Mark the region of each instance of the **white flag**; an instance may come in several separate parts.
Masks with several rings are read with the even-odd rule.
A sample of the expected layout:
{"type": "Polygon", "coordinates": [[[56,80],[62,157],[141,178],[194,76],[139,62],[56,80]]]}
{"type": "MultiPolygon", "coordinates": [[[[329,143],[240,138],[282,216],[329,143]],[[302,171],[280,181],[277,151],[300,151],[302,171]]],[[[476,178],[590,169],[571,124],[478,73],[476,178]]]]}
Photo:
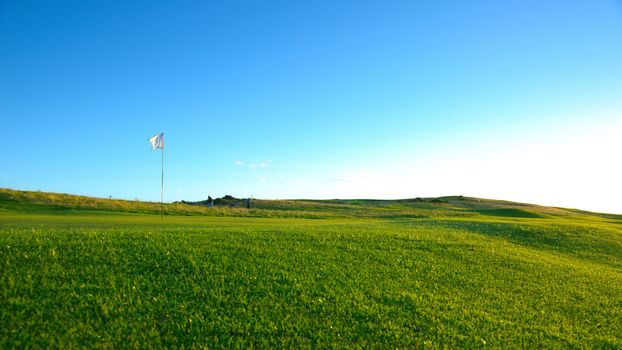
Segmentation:
{"type": "Polygon", "coordinates": [[[162,133],[160,133],[150,138],[149,139],[150,144],[151,142],[152,150],[160,149],[163,150],[164,148],[164,134],[162,133]]]}

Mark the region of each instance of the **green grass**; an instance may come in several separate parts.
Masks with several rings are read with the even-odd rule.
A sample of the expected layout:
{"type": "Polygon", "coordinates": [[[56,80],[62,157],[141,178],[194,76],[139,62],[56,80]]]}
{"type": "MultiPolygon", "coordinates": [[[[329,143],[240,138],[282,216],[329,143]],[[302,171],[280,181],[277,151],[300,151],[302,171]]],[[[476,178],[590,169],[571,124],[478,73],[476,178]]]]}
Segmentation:
{"type": "Polygon", "coordinates": [[[118,213],[90,198],[86,209],[72,196],[6,190],[0,203],[0,348],[147,348],[152,347],[225,348],[333,348],[595,348],[618,349],[622,347],[622,222],[616,216],[460,197],[448,197],[447,203],[422,203],[406,201],[262,201],[262,208],[249,211],[189,212],[170,206],[164,220],[141,211],[153,212],[149,203],[126,204],[125,210],[118,213]]]}
{"type": "Polygon", "coordinates": [[[502,209],[489,209],[479,210],[478,212],[483,215],[494,216],[514,217],[527,218],[543,218],[547,215],[524,209],[514,208],[504,208],[502,209]]]}

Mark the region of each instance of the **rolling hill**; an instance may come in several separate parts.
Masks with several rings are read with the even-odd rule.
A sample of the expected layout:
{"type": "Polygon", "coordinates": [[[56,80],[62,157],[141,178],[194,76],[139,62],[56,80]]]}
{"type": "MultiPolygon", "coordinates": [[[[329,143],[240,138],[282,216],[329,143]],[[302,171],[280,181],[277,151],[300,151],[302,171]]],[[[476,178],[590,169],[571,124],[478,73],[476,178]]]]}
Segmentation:
{"type": "MultiPolygon", "coordinates": [[[[343,200],[271,200],[253,199],[253,208],[249,210],[245,208],[242,200],[230,196],[226,205],[218,205],[218,198],[213,208],[207,208],[205,201],[165,203],[163,209],[165,215],[237,216],[276,217],[373,217],[381,218],[402,217],[458,216],[463,217],[483,216],[529,218],[563,217],[589,219],[603,219],[622,220],[622,215],[597,213],[578,210],[543,206],[505,201],[458,196],[450,196],[434,198],[421,198],[394,200],[373,200],[365,199],[343,200]]],[[[34,191],[22,191],[0,188],[0,210],[16,210],[32,212],[45,212],[64,213],[91,211],[153,214],[160,214],[160,203],[135,200],[127,200],[100,198],[76,195],[34,191]]]]}
{"type": "Polygon", "coordinates": [[[61,194],[0,189],[0,348],[426,348],[592,348],[617,349],[622,347],[622,226],[621,216],[458,196],[396,200],[255,200],[253,210],[228,206],[212,208],[182,203],[164,204],[165,218],[159,219],[160,203],[105,199],[61,194]]]}

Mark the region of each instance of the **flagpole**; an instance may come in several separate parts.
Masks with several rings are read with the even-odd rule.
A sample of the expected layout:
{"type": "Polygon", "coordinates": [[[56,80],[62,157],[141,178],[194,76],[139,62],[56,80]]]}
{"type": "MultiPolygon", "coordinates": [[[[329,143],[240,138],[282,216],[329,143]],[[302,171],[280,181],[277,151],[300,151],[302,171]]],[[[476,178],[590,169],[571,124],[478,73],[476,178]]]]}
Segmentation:
{"type": "Polygon", "coordinates": [[[162,147],[162,163],[161,170],[162,168],[161,179],[161,205],[160,209],[161,217],[161,221],[163,218],[163,198],[164,174],[164,147],[162,147]]]}

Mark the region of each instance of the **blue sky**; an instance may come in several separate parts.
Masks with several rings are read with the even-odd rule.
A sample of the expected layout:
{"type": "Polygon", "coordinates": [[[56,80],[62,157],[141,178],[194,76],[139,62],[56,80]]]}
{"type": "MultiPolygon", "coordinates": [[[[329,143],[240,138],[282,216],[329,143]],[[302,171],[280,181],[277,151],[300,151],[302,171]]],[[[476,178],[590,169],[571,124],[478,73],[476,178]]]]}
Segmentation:
{"type": "Polygon", "coordinates": [[[622,134],[622,3],[618,1],[218,1],[6,1],[0,2],[0,186],[130,199],[159,200],[160,153],[150,151],[147,139],[162,130],[165,134],[165,200],[197,200],[227,194],[265,198],[397,198],[459,194],[622,213],[620,156],[622,134]]]}

